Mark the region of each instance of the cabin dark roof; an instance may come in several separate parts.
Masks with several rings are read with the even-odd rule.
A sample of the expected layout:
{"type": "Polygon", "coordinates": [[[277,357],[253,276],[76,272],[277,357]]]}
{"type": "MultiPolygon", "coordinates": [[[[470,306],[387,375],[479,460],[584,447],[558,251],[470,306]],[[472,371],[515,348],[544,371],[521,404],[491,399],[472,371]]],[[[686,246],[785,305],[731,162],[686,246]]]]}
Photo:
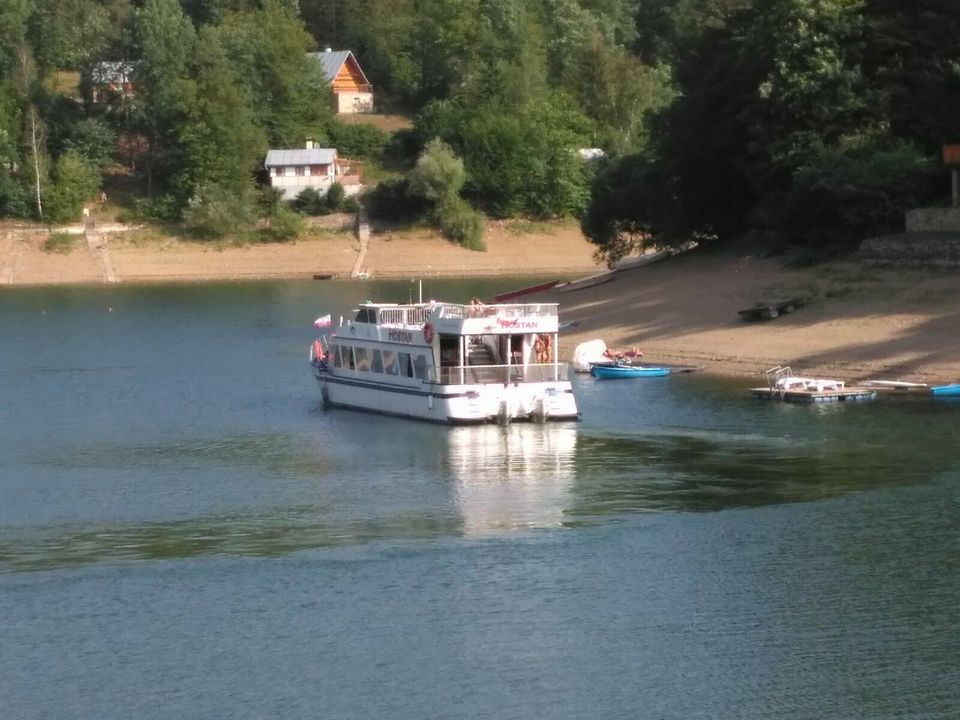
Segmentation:
{"type": "MultiPolygon", "coordinates": [[[[326,82],[332,83],[336,77],[344,63],[353,55],[351,51],[334,51],[329,49],[324,51],[307,53],[308,57],[319,62],[326,82]]],[[[354,56],[354,61],[365,83],[370,84],[359,64],[354,56]]]]}

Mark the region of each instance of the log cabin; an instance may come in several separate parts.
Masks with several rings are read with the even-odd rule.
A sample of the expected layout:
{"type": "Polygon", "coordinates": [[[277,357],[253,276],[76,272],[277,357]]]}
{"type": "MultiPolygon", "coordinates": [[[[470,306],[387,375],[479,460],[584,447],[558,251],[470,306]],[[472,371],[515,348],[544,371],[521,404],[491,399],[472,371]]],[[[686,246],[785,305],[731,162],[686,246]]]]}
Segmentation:
{"type": "Polygon", "coordinates": [[[322,52],[307,53],[308,57],[319,62],[325,81],[331,86],[334,95],[335,111],[339,114],[366,113],[373,112],[374,106],[373,89],[356,59],[351,51],[334,51],[329,47],[322,52]]]}

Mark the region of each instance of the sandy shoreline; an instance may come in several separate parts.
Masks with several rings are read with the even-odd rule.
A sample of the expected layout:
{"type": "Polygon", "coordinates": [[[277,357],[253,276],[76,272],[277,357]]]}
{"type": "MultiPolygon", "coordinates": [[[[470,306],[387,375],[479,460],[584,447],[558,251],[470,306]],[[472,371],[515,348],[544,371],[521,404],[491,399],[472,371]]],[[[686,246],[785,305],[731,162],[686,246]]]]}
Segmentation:
{"type": "MultiPolygon", "coordinates": [[[[778,260],[742,257],[720,252],[696,252],[616,273],[610,282],[573,291],[547,293],[526,299],[560,302],[562,322],[577,324],[561,337],[561,354],[567,360],[578,342],[600,337],[611,347],[640,346],[647,361],[698,365],[711,374],[760,378],[765,368],[788,364],[801,374],[842,378],[849,381],[877,378],[937,383],[960,380],[960,273],[879,268],[840,262],[803,270],[784,268],[778,260]],[[758,302],[803,297],[807,303],[794,312],[766,322],[743,322],[737,312],[758,302]]],[[[347,278],[358,257],[359,243],[349,232],[329,228],[297,243],[220,248],[140,235],[109,237],[107,268],[102,253],[83,244],[67,255],[41,251],[44,235],[0,230],[0,289],[27,285],[102,284],[109,269],[120,283],[298,278],[329,274],[347,278]]],[[[593,248],[575,226],[535,227],[533,232],[518,233],[503,223],[490,223],[486,236],[488,251],[480,254],[455,246],[427,230],[374,234],[361,266],[374,278],[502,276],[537,275],[567,280],[605,271],[593,260],[593,248]]]]}
{"type": "MultiPolygon", "coordinates": [[[[187,242],[139,231],[102,235],[103,249],[90,249],[82,236],[78,237],[76,247],[68,254],[44,252],[42,246],[46,232],[0,231],[0,286],[155,282],[303,278],[329,274],[348,279],[360,253],[360,243],[341,222],[331,227],[315,229],[309,237],[290,243],[219,246],[213,243],[187,242]]],[[[485,234],[487,252],[473,252],[448,241],[426,228],[373,234],[360,265],[370,278],[554,275],[566,280],[602,270],[593,257],[593,248],[574,225],[553,226],[528,232],[516,232],[510,224],[491,222],[485,234]]]]}
{"type": "Polygon", "coordinates": [[[579,342],[599,337],[614,347],[640,346],[647,361],[701,365],[706,372],[729,376],[762,378],[765,369],[788,364],[799,374],[838,378],[850,381],[873,379],[906,379],[933,384],[960,380],[960,273],[880,268],[845,262],[801,270],[785,269],[777,259],[739,258],[721,253],[693,253],[618,274],[609,283],[566,294],[555,293],[563,307],[563,321],[578,323],[563,340],[568,352],[579,342]],[[760,302],[803,297],[804,307],[770,321],[744,322],[737,312],[760,302]]]}

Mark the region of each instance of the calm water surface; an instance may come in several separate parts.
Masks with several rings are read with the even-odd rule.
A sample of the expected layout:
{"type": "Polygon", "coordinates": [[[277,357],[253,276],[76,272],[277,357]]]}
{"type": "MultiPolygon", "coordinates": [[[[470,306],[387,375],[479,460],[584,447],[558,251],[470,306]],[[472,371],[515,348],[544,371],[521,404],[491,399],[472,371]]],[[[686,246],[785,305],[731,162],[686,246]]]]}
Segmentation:
{"type": "MultiPolygon", "coordinates": [[[[584,421],[567,425],[452,428],[323,408],[305,360],[314,316],[345,314],[360,299],[407,301],[409,283],[282,283],[17,290],[0,293],[0,715],[1,719],[522,718],[957,718],[960,711],[960,405],[903,398],[856,405],[797,407],[751,400],[741,385],[694,375],[635,381],[574,380],[584,421]]],[[[461,302],[527,281],[429,282],[424,293],[461,302]]]]}

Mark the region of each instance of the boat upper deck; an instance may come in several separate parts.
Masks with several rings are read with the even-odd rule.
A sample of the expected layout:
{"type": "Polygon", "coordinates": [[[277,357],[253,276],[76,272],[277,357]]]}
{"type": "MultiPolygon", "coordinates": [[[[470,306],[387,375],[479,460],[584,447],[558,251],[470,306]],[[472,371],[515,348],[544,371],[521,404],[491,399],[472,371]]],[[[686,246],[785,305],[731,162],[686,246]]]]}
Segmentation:
{"type": "Polygon", "coordinates": [[[509,303],[485,304],[477,302],[462,304],[433,302],[428,303],[404,305],[375,303],[362,303],[352,323],[360,323],[382,327],[417,331],[429,322],[437,332],[461,335],[494,334],[541,333],[557,333],[559,326],[558,304],[554,303],[529,303],[513,304],[509,303]]]}

